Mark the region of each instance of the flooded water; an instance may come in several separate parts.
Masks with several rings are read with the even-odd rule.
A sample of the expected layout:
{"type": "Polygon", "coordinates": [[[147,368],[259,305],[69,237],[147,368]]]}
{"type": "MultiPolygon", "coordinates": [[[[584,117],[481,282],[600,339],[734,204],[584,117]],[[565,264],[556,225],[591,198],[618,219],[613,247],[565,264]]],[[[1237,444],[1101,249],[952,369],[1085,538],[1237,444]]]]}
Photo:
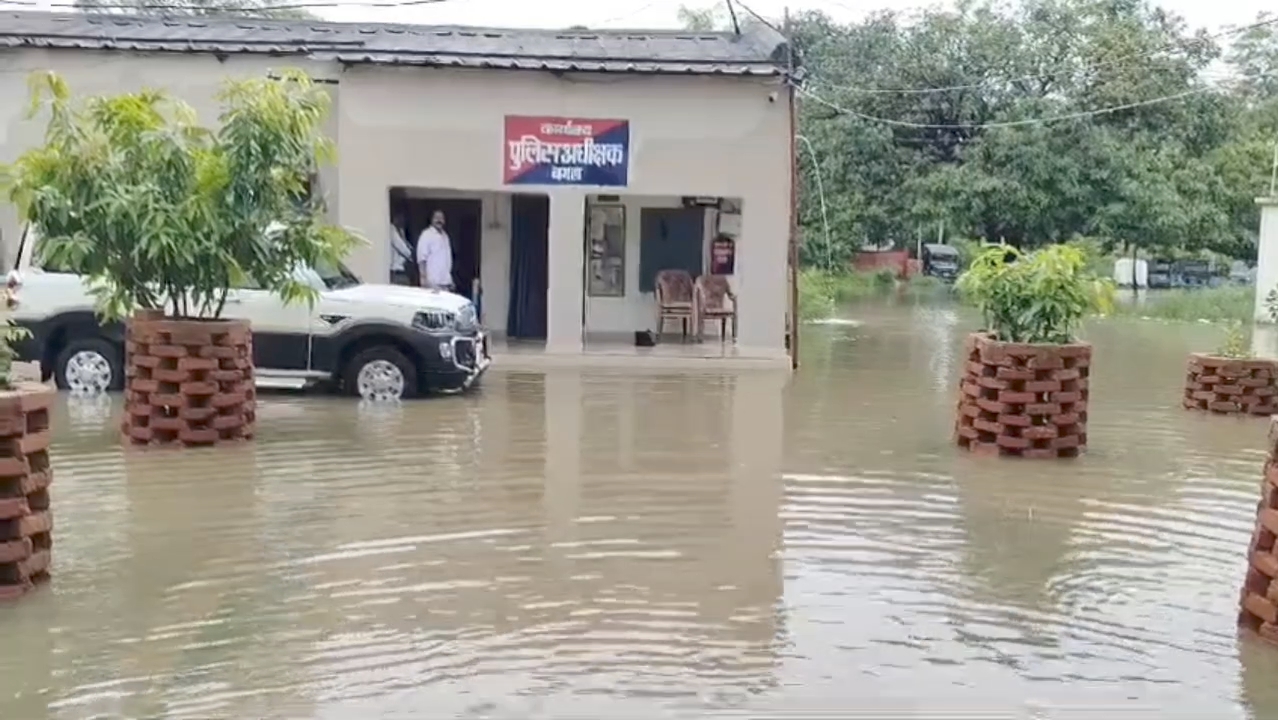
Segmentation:
{"type": "Polygon", "coordinates": [[[856,307],[852,323],[811,328],[803,338],[804,369],[793,378],[765,371],[677,376],[563,371],[491,375],[481,393],[378,409],[335,398],[269,397],[260,404],[260,439],[242,447],[209,451],[125,451],[116,441],[114,404],[65,400],[57,413],[54,584],[19,602],[0,606],[0,718],[317,718],[339,720],[463,717],[523,718],[704,716],[719,711],[798,717],[798,711],[918,712],[928,716],[1278,718],[1278,650],[1238,636],[1234,617],[1264,453],[1265,421],[1198,417],[1177,407],[1186,353],[1216,347],[1221,333],[1208,327],[1134,322],[1089,327],[1096,349],[1089,454],[1075,462],[1044,463],[964,458],[950,444],[957,356],[972,320],[944,307],[856,307]]]}

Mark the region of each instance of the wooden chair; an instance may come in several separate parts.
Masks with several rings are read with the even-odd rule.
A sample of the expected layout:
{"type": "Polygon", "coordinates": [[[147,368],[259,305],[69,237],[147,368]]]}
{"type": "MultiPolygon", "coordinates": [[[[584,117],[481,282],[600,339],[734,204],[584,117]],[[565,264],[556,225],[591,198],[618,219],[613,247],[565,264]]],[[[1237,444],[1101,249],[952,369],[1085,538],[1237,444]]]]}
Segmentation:
{"type": "Polygon", "coordinates": [[[694,298],[694,284],[690,274],[682,270],[662,270],[657,273],[655,280],[655,294],[657,306],[657,334],[659,339],[663,333],[668,320],[678,320],[682,321],[682,335],[686,339],[689,334],[690,326],[694,324],[696,309],[694,298]]]}
{"type": "Polygon", "coordinates": [[[738,326],[736,297],[731,288],[727,277],[720,275],[703,275],[696,279],[694,292],[696,324],[696,336],[701,339],[704,322],[718,320],[720,324],[720,341],[726,340],[729,321],[733,340],[737,338],[738,326]]]}

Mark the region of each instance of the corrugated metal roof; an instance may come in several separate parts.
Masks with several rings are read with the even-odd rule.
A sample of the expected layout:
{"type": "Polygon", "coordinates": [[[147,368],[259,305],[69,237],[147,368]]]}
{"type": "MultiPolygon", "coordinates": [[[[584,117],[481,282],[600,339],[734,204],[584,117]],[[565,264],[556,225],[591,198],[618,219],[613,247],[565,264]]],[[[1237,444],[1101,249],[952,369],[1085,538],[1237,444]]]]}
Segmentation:
{"type": "Polygon", "coordinates": [[[789,48],[781,34],[761,25],[747,27],[742,33],[617,30],[570,31],[323,22],[317,21],[219,18],[160,17],[0,11],[0,49],[22,47],[119,51],[291,55],[349,63],[564,71],[681,74],[780,75],[789,48]]]}

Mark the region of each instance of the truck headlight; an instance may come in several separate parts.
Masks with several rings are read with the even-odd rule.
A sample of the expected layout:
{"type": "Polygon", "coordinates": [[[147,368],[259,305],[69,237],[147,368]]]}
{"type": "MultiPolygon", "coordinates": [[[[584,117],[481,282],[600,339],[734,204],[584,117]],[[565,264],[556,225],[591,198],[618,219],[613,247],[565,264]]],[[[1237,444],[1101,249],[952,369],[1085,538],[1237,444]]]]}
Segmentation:
{"type": "Polygon", "coordinates": [[[412,322],[413,327],[428,332],[436,332],[454,329],[456,319],[453,313],[447,311],[433,310],[416,312],[412,322]]]}

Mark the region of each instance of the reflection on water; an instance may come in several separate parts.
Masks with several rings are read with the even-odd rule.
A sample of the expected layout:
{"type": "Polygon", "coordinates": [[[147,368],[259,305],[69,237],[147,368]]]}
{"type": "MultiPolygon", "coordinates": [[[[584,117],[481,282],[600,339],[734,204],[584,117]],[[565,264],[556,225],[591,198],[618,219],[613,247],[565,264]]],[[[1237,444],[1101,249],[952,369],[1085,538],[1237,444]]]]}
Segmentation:
{"type": "Polygon", "coordinates": [[[118,445],[118,405],[68,397],[56,416],[56,581],[32,598],[0,608],[0,718],[211,718],[632,717],[712,711],[963,709],[992,716],[1082,717],[1108,707],[1116,717],[1278,718],[1278,650],[1236,636],[1235,607],[1263,453],[1265,422],[1184,414],[1177,405],[1186,352],[1215,347],[1219,331],[1192,325],[1113,323],[1087,328],[1097,352],[1089,454],[1068,464],[995,461],[959,456],[950,444],[956,360],[972,318],[950,307],[863,307],[850,311],[855,322],[808,329],[803,372],[673,375],[563,371],[493,374],[479,394],[398,405],[361,405],[337,397],[264,398],[256,443],[210,451],[140,451],[118,445]]]}

